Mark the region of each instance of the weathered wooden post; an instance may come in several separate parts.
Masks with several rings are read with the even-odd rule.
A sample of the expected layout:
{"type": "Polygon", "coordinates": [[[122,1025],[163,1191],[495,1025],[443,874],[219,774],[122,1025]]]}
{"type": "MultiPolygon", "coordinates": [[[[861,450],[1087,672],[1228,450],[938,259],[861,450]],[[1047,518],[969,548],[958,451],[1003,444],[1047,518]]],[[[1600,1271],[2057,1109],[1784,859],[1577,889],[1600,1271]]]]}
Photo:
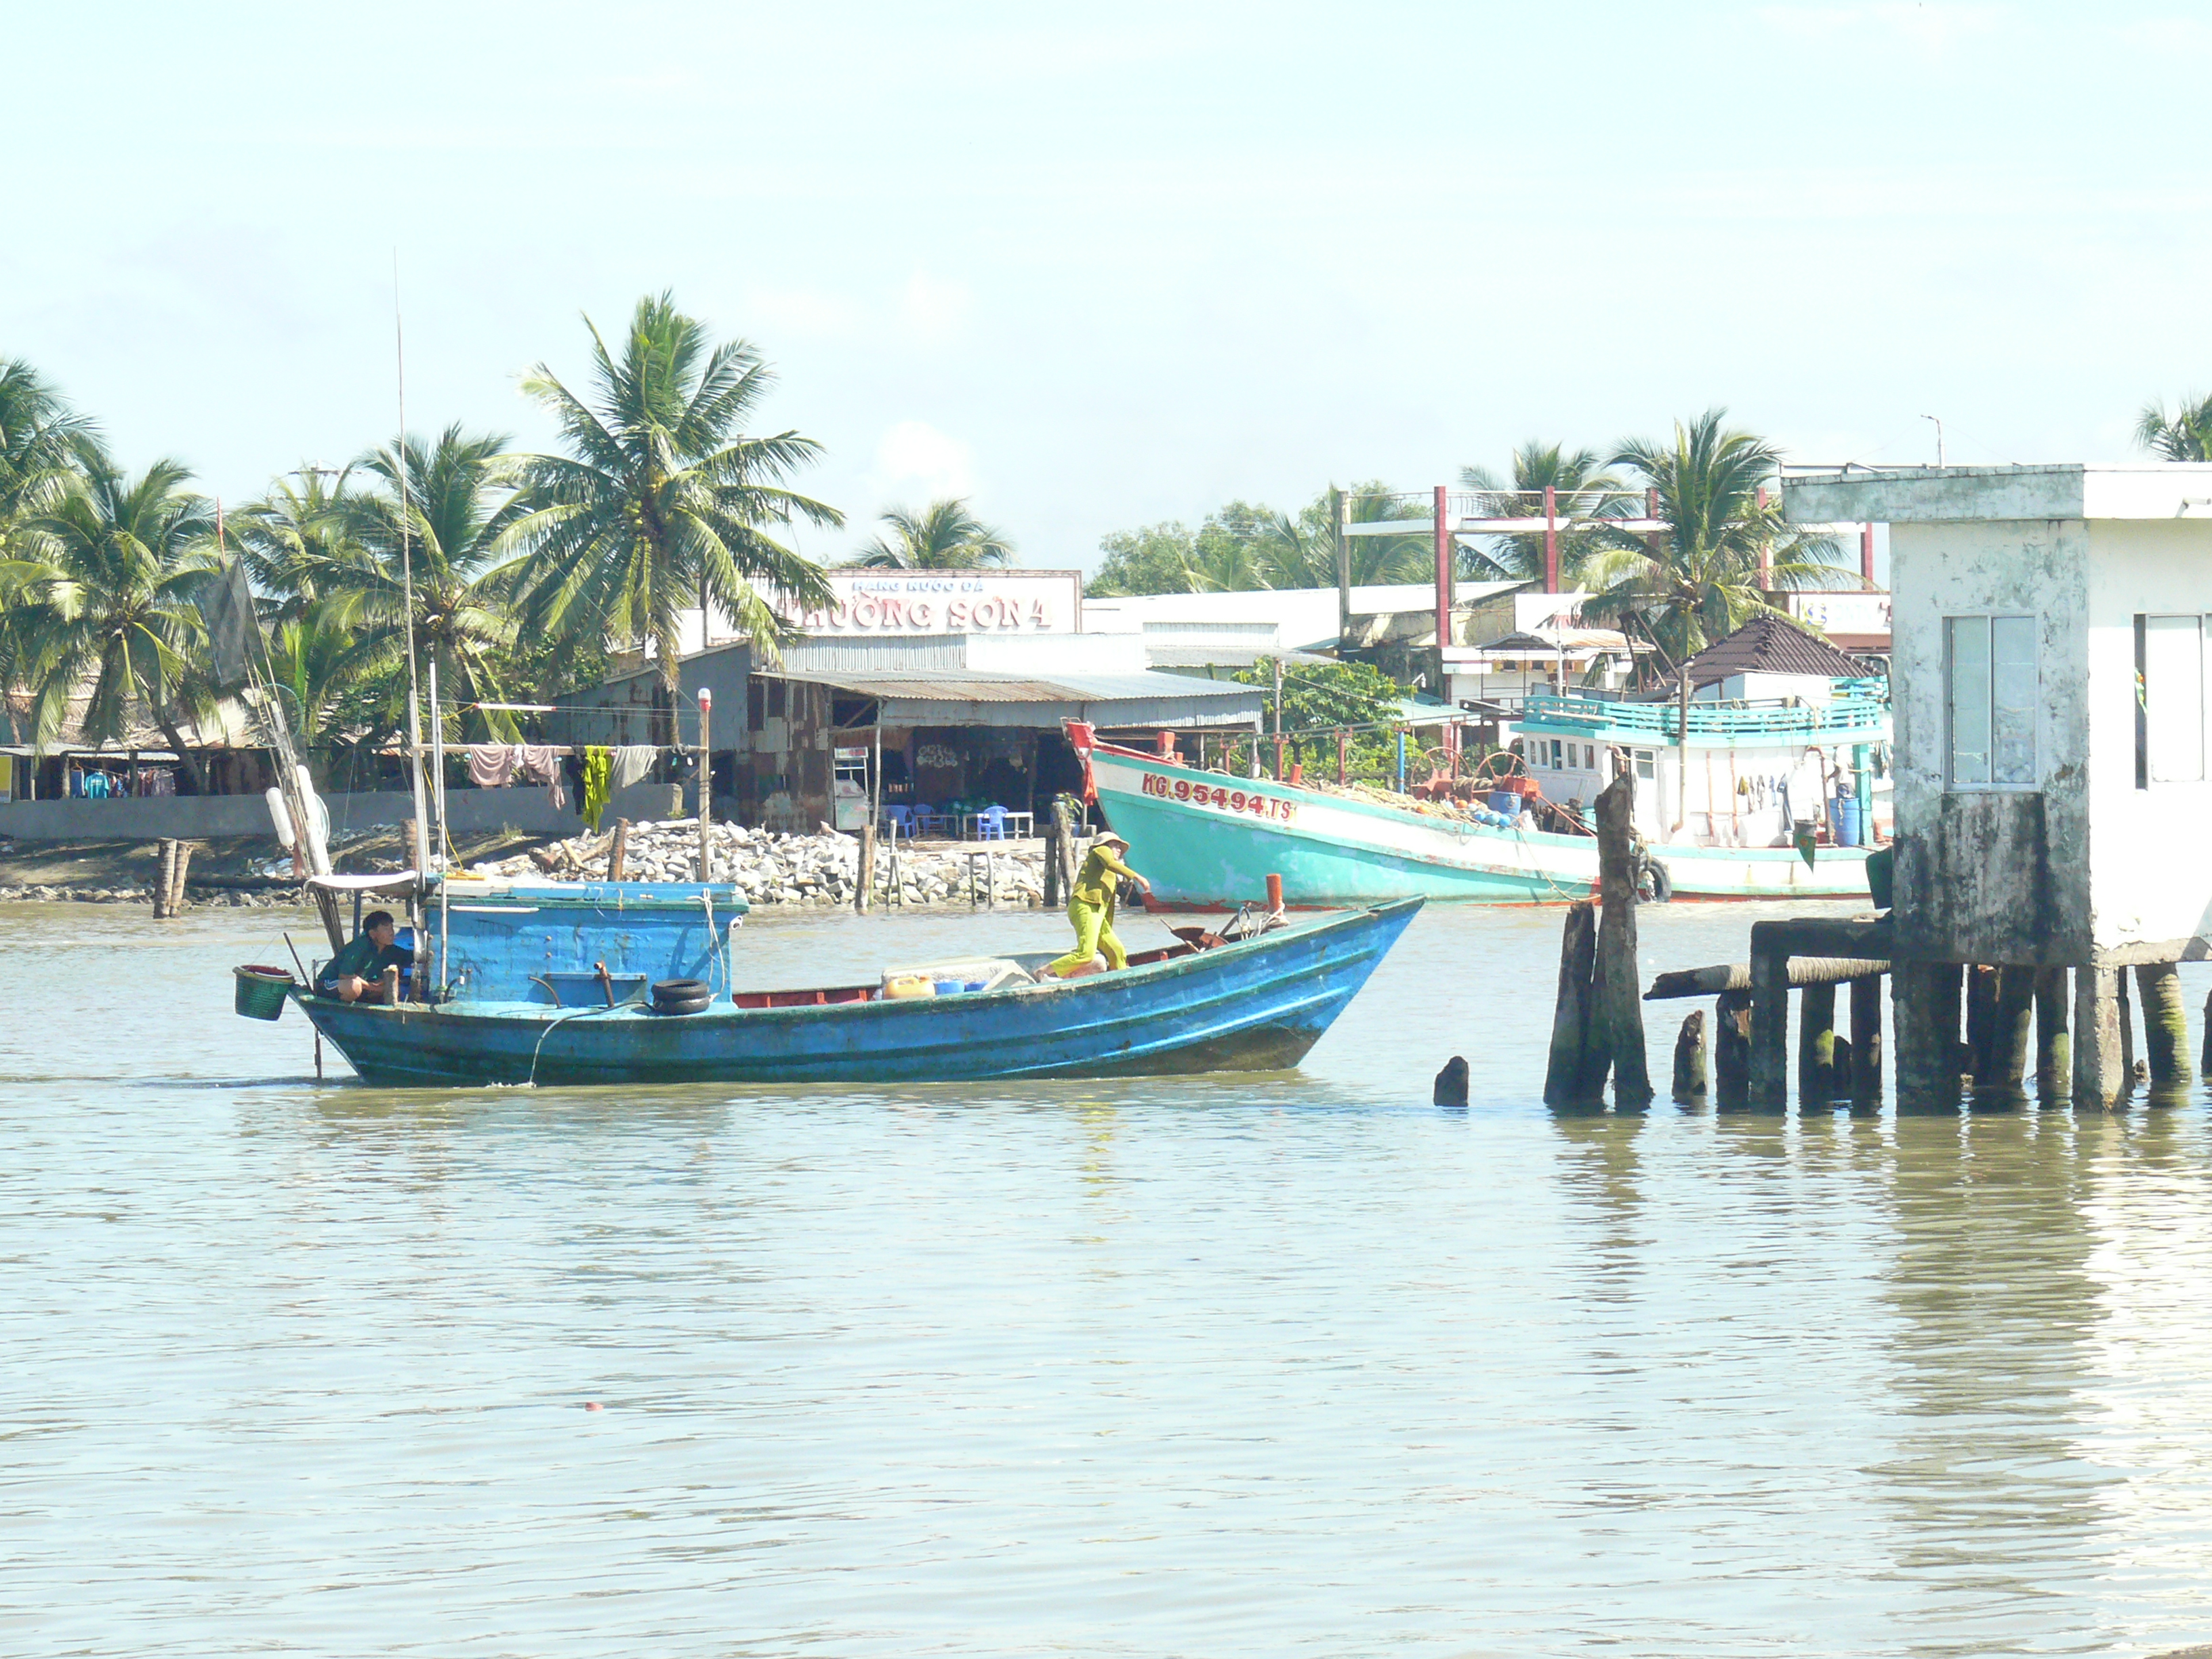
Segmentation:
{"type": "Polygon", "coordinates": [[[1892,962],[1891,976],[1896,1037],[1896,1069],[1899,1110],[1953,1109],[1959,1103],[1960,1074],[1960,1010],[1961,969],[1955,963],[1899,959],[1892,962]]]}
{"type": "Polygon", "coordinates": [[[2141,997],[2145,1032],[2145,1048],[2152,1086],[2164,1088],[2187,1085],[2192,1079],[2187,1054],[2187,1027],[2177,963],[2159,963],[2137,966],[2135,975],[2141,997]]]}
{"type": "Polygon", "coordinates": [[[1691,1011],[1683,1021],[1674,1046],[1671,1095],[1676,1103],[1689,1104],[1705,1102],[1709,1093],[1705,1017],[1703,1009],[1691,1011]]]}
{"type": "Polygon", "coordinates": [[[1750,992],[1730,990],[1720,993],[1716,1000],[1714,1047],[1717,1103],[1721,1109],[1741,1109],[1748,1104],[1750,1057],[1749,1028],[1753,1003],[1750,992]]]}
{"type": "Polygon", "coordinates": [[[1750,971],[1751,999],[1749,1104],[1759,1109],[1783,1109],[1787,1104],[1788,967],[1787,948],[1774,938],[1768,924],[1754,924],[1752,930],[1750,971]]]}
{"type": "Polygon", "coordinates": [[[876,876],[878,827],[872,822],[862,825],[859,830],[857,877],[854,902],[856,912],[866,915],[870,909],[876,876]]]}
{"type": "Polygon", "coordinates": [[[1468,1103],[1469,1066],[1464,1057],[1454,1055],[1435,1077],[1432,1092],[1432,1103],[1440,1106],[1464,1108],[1468,1103]]]}
{"type": "Polygon", "coordinates": [[[1633,825],[1634,781],[1632,771],[1623,770],[1597,795],[1595,814],[1599,846],[1602,902],[1594,982],[1592,1036],[1612,1067],[1615,1106],[1638,1109],[1648,1104],[1654,1094],[1649,1079],[1638,963],[1636,833],[1633,825]]]}
{"type": "MultiPolygon", "coordinates": [[[[1588,1052],[1591,1047],[1589,1011],[1595,963],[1596,931],[1595,907],[1586,900],[1569,905],[1563,927],[1559,972],[1544,1095],[1546,1103],[1555,1108],[1590,1103],[1594,1092],[1587,1083],[1588,1052]]],[[[1601,1090],[1604,1073],[1597,1073],[1597,1087],[1601,1090]]]]}
{"type": "Polygon", "coordinates": [[[1854,1107],[1878,1106],[1882,1097],[1882,1026],[1881,1001],[1884,988],[1881,975],[1865,975],[1849,981],[1849,1002],[1851,1049],[1850,1098],[1854,1107]]]}
{"type": "Polygon", "coordinates": [[[2071,1051],[2065,969],[2053,968],[2036,971],[2033,993],[2036,1048],[2036,1086],[2039,1098],[2046,1102],[2070,1098],[2073,1086],[2071,1051]]]}
{"type": "Polygon", "coordinates": [[[2074,968],[2075,1001],[2072,1038],[2073,1100],[2075,1105],[2107,1109],[2122,1099],[2124,1091],[2119,999],[2116,984],[2119,970],[2088,966],[2074,968]]]}
{"type": "Polygon", "coordinates": [[[1048,811],[1042,827],[1042,902],[1047,910],[1058,910],[1065,903],[1060,884],[1060,845],[1065,827],[1056,801],[1048,811]]]}
{"type": "Polygon", "coordinates": [[[624,818],[618,820],[614,830],[609,856],[608,879],[611,883],[624,882],[627,878],[627,854],[632,822],[624,818]]]}
{"type": "Polygon", "coordinates": [[[2204,1036],[2203,1050],[2200,1058],[2200,1069],[2204,1074],[2212,1075],[2212,994],[2208,994],[2204,1016],[2204,1036]]]}
{"type": "Polygon", "coordinates": [[[1984,1048],[1976,1070],[1977,1086],[2011,1096],[2021,1095],[2030,1045],[2036,970],[2029,967],[2005,966],[1993,970],[1984,1048]]]}
{"type": "Polygon", "coordinates": [[[1834,985],[1807,983],[1799,991],[1799,1044],[1798,1091],[1801,1110],[1826,1109],[1837,1097],[1834,985]]]}
{"type": "Polygon", "coordinates": [[[156,865],[153,892],[153,915],[155,920],[168,919],[173,913],[172,900],[174,868],[178,842],[174,839],[163,838],[157,842],[156,865]]]}

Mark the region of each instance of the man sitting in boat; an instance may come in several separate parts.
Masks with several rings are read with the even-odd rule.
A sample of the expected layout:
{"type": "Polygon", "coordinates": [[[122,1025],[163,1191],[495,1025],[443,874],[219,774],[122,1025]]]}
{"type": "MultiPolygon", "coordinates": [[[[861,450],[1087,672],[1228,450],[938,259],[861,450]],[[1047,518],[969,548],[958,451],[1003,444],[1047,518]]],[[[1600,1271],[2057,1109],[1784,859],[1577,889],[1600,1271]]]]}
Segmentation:
{"type": "Polygon", "coordinates": [[[398,1004],[401,969],[412,958],[395,945],[396,925],[391,913],[379,909],[366,917],[361,932],[325,964],[317,981],[317,992],[348,1003],[358,1002],[390,1006],[398,1004]]]}
{"type": "Polygon", "coordinates": [[[1044,972],[1053,977],[1073,978],[1092,971],[1093,955],[1103,951],[1109,971],[1127,968],[1127,952],[1112,930],[1120,881],[1133,880],[1141,890],[1149,894],[1152,884],[1116,856],[1116,848],[1126,853],[1129,844],[1125,837],[1108,830],[1094,841],[1072,889],[1066,913],[1076,933],[1076,945],[1069,953],[1048,964],[1044,972]]]}

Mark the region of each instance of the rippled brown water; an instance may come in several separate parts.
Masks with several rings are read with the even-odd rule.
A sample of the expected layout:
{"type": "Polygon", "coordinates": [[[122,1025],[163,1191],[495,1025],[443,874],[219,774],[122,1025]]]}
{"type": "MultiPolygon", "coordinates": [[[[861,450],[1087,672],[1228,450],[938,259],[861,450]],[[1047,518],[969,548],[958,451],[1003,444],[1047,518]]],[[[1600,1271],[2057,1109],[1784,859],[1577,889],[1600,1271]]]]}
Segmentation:
{"type": "MultiPolygon", "coordinates": [[[[1300,1073],[1257,1079],[834,1091],[381,1091],[312,1081],[305,1024],[233,1018],[228,966],[283,956],[268,913],[222,913],[157,929],[138,910],[0,908],[0,1650],[12,1655],[1534,1654],[1776,1655],[2142,1653],[2212,1637],[2212,1145],[2202,1099],[2108,1119],[2031,1109],[1942,1117],[1552,1116],[1537,1103],[1557,913],[1431,911],[1300,1073]],[[1455,1050],[1476,1063],[1472,1109],[1432,1109],[1429,1077],[1455,1050]]],[[[820,976],[980,939],[1052,943],[1054,918],[764,921],[744,935],[757,981],[820,976]]],[[[1751,909],[1646,911],[1650,966],[1738,957],[1751,909]]]]}

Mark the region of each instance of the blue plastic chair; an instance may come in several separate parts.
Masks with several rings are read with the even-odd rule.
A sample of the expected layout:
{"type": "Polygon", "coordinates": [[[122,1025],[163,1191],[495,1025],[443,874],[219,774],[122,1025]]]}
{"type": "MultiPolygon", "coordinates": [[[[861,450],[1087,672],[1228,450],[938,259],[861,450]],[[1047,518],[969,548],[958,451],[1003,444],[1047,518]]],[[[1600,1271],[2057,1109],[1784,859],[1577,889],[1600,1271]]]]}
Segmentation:
{"type": "Polygon", "coordinates": [[[978,841],[1006,840],[1005,820],[1008,809],[1001,805],[994,804],[981,810],[977,815],[976,837],[978,841]]]}
{"type": "Polygon", "coordinates": [[[899,805],[887,805],[882,809],[884,817],[891,828],[895,836],[910,836],[914,833],[912,824],[913,809],[899,805]]]}

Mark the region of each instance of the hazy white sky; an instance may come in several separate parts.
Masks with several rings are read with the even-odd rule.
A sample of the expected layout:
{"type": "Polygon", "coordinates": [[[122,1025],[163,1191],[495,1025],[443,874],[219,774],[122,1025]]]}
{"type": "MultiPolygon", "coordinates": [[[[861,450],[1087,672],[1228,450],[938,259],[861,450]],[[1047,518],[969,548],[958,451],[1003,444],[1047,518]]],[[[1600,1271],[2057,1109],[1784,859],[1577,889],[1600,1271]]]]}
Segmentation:
{"type": "Polygon", "coordinates": [[[581,377],[584,311],[611,330],[649,289],[758,344],[782,375],[767,416],[829,446],[807,485],[857,520],[809,550],[842,552],[885,504],[966,492],[1036,566],[1095,563],[1101,533],[1246,497],[1294,507],[1334,479],[1428,486],[1530,435],[1603,446],[1718,403],[1802,459],[1926,461],[1941,413],[1953,461],[2124,458],[2141,404],[2212,384],[2212,204],[2201,135],[2212,18],[2177,6],[1944,3],[1167,5],[861,4],[33,4],[10,0],[0,19],[14,162],[0,231],[0,356],[27,356],[103,422],[131,465],[173,453],[234,501],[303,459],[342,460],[392,429],[392,260],[397,248],[408,325],[410,423],[428,431],[454,419],[549,441],[515,381],[537,360],[581,377]]]}

